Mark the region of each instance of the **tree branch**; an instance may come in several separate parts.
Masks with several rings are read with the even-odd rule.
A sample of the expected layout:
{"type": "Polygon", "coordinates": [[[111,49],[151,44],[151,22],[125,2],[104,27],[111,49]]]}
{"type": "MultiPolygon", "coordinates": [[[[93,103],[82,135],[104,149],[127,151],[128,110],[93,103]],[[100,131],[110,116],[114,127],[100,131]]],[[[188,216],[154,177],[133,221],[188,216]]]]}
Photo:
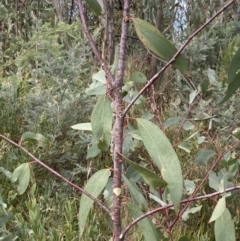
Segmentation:
{"type": "Polygon", "coordinates": [[[91,199],[101,208],[108,213],[108,214],[111,218],[111,213],[109,209],[108,209],[97,199],[83,189],[78,186],[70,181],[48,166],[41,161],[32,154],[26,149],[22,146],[9,139],[3,135],[0,135],[0,137],[14,146],[20,149],[30,157],[36,162],[52,173],[59,178],[77,190],[81,192],[87,196],[91,199]]]}
{"type": "Polygon", "coordinates": [[[231,0],[230,2],[225,5],[215,14],[204,24],[197,30],[191,35],[189,37],[186,41],[181,47],[167,64],[157,73],[151,78],[148,82],[140,91],[132,100],[124,110],[123,113],[124,117],[126,115],[128,111],[131,107],[146,89],[152,85],[156,80],[167,68],[169,66],[174,62],[177,57],[186,47],[196,35],[200,32],[208,25],[218,16],[227,8],[235,2],[237,0],[231,0]]]}
{"type": "Polygon", "coordinates": [[[101,65],[101,66],[105,72],[109,81],[112,83],[114,83],[115,80],[106,63],[102,58],[100,53],[96,46],[92,37],[90,33],[88,28],[87,23],[84,12],[83,3],[82,5],[82,0],[77,0],[78,7],[79,11],[80,18],[83,25],[83,28],[90,45],[94,53],[101,65]]]}
{"type": "MultiPolygon", "coordinates": [[[[124,238],[127,232],[136,224],[143,219],[153,214],[163,210],[168,209],[174,206],[173,204],[169,204],[162,207],[157,208],[146,213],[142,215],[137,218],[131,223],[127,226],[121,234],[120,238],[122,238],[119,240],[124,240],[124,238]]],[[[212,198],[213,197],[218,195],[223,194],[223,192],[218,191],[210,194],[205,195],[192,198],[189,198],[181,201],[180,204],[189,203],[191,203],[195,201],[212,198]]],[[[234,187],[233,187],[226,189],[224,193],[228,193],[229,192],[236,190],[240,190],[240,186],[236,186],[234,187]]]]}
{"type": "Polygon", "coordinates": [[[122,159],[121,155],[118,154],[122,152],[123,136],[124,122],[124,116],[122,115],[123,107],[123,99],[122,90],[123,78],[125,66],[125,53],[127,40],[128,26],[129,25],[127,19],[129,18],[130,6],[129,0],[125,0],[124,3],[123,14],[123,18],[119,51],[118,69],[117,72],[116,81],[112,84],[113,88],[116,116],[113,135],[114,143],[113,162],[114,166],[113,177],[113,190],[114,194],[113,199],[113,226],[114,234],[113,241],[120,241],[119,237],[121,233],[121,179],[122,175],[121,171],[122,159]]]}

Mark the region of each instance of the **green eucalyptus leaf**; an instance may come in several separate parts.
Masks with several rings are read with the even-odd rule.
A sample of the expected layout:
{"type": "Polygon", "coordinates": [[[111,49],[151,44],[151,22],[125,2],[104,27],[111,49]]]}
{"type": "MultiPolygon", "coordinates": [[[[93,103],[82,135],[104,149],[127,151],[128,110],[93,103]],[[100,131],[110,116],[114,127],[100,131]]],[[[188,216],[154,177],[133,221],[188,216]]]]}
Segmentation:
{"type": "Polygon", "coordinates": [[[189,218],[189,214],[192,214],[197,212],[201,210],[202,206],[196,206],[198,207],[189,208],[183,213],[181,217],[182,217],[183,221],[185,221],[189,218]]]}
{"type": "MultiPolygon", "coordinates": [[[[103,190],[105,187],[108,181],[109,177],[111,173],[109,169],[103,169],[98,171],[94,174],[91,177],[87,182],[87,183],[84,188],[84,190],[91,194],[93,197],[97,198],[103,190]]],[[[80,238],[79,236],[80,239],[82,235],[85,228],[88,216],[89,213],[92,207],[93,207],[94,201],[85,195],[83,193],[80,200],[79,214],[78,218],[79,232],[80,238]]]]}
{"type": "MultiPolygon", "coordinates": [[[[92,110],[91,120],[92,132],[93,136],[92,143],[94,153],[98,153],[96,151],[96,146],[97,142],[101,142],[99,144],[100,150],[102,150],[106,151],[108,148],[110,144],[111,139],[112,121],[112,112],[111,103],[107,96],[103,94],[98,100],[94,107],[93,112],[92,110]]],[[[92,158],[95,155],[91,155],[92,158]]],[[[89,155],[89,150],[88,153],[89,155]]]]}
{"type": "Polygon", "coordinates": [[[50,143],[48,139],[41,134],[37,134],[30,132],[25,132],[21,137],[21,143],[31,143],[31,142],[38,145],[38,146],[45,147],[50,145],[50,143]]]}
{"type": "Polygon", "coordinates": [[[234,222],[228,209],[226,207],[224,211],[222,214],[215,222],[214,226],[215,240],[218,241],[236,241],[235,231],[234,222]]]}
{"type": "Polygon", "coordinates": [[[89,87],[89,88],[86,89],[85,93],[88,95],[102,95],[106,93],[106,85],[100,82],[96,82],[96,81],[92,83],[89,87]]]}
{"type": "Polygon", "coordinates": [[[143,73],[139,71],[135,71],[135,72],[131,74],[129,81],[132,81],[136,83],[145,83],[147,82],[147,78],[143,73]]]}
{"type": "Polygon", "coordinates": [[[201,165],[207,162],[211,157],[215,155],[215,151],[211,150],[207,150],[205,149],[203,150],[199,150],[198,152],[195,160],[197,164],[201,165]]]}
{"type": "Polygon", "coordinates": [[[189,121],[185,121],[183,125],[183,129],[186,130],[192,130],[195,126],[189,121]]]}
{"type": "Polygon", "coordinates": [[[142,211],[147,211],[148,207],[147,201],[146,200],[136,185],[130,181],[126,177],[125,175],[122,175],[123,182],[125,183],[129,190],[131,194],[131,195],[135,201],[136,205],[137,203],[138,205],[142,211]]]}
{"type": "Polygon", "coordinates": [[[2,172],[7,178],[11,178],[12,177],[12,173],[6,169],[2,167],[0,167],[0,172],[2,172]]]}
{"type": "Polygon", "coordinates": [[[200,84],[201,90],[204,96],[206,93],[209,85],[209,81],[206,79],[204,79],[201,84],[201,86],[200,84]]]}
{"type": "MultiPolygon", "coordinates": [[[[137,18],[132,18],[133,23],[137,34],[139,38],[146,48],[147,48],[162,59],[168,61],[176,54],[177,50],[171,42],[165,38],[162,34],[156,27],[149,23],[141,19],[137,18]]],[[[173,61],[173,66],[179,69],[182,73],[186,73],[187,69],[187,63],[186,61],[182,55],[178,55],[178,56],[174,62],[173,61]]]]}
{"type": "Polygon", "coordinates": [[[131,161],[125,157],[124,156],[124,160],[137,170],[140,174],[144,180],[147,184],[153,187],[163,187],[167,185],[167,183],[161,178],[153,172],[142,166],[138,165],[138,164],[131,161]]]}
{"type": "Polygon", "coordinates": [[[182,173],[180,164],[177,156],[170,142],[163,132],[154,124],[147,120],[138,118],[137,121],[138,128],[144,145],[154,163],[158,168],[160,170],[164,180],[168,183],[168,187],[172,201],[176,210],[177,210],[182,197],[183,181],[182,173]]]}
{"type": "Polygon", "coordinates": [[[165,129],[170,127],[174,127],[179,125],[182,119],[181,117],[174,117],[167,119],[163,124],[163,125],[165,129]]]}
{"type": "MultiPolygon", "coordinates": [[[[148,217],[147,217],[137,223],[137,224],[145,239],[146,240],[156,241],[160,240],[159,236],[156,229],[153,224],[150,218],[148,217]]],[[[126,203],[126,208],[127,208],[131,216],[135,219],[142,215],[143,215],[143,213],[137,205],[132,204],[128,203],[127,205],[126,203]]]]}
{"type": "Polygon", "coordinates": [[[239,127],[235,129],[232,131],[232,134],[238,139],[240,139],[240,128],[239,127]]]}
{"type": "Polygon", "coordinates": [[[209,221],[209,223],[214,221],[216,220],[222,215],[226,208],[226,197],[222,197],[222,198],[218,200],[217,205],[216,205],[209,221]]]}
{"type": "Polygon", "coordinates": [[[208,68],[207,72],[208,78],[210,83],[213,84],[217,79],[217,74],[216,73],[213,69],[209,68],[208,68]]]}
{"type": "Polygon", "coordinates": [[[82,123],[78,124],[71,126],[72,129],[79,130],[92,131],[92,128],[91,123],[82,123]]]}
{"type": "Polygon", "coordinates": [[[236,76],[240,69],[240,47],[237,52],[235,54],[230,64],[228,72],[228,83],[232,83],[234,80],[236,76]]]}
{"type": "Polygon", "coordinates": [[[17,190],[20,195],[24,193],[26,190],[29,184],[30,180],[30,172],[29,163],[23,163],[14,170],[11,177],[11,180],[14,184],[14,182],[18,181],[17,190]]]}
{"type": "Polygon", "coordinates": [[[96,15],[101,15],[102,13],[102,9],[100,5],[97,0],[86,0],[87,3],[94,12],[96,15]]]}
{"type": "Polygon", "coordinates": [[[221,102],[218,104],[222,104],[228,100],[236,91],[240,86],[240,71],[239,73],[235,75],[234,79],[232,81],[228,86],[226,95],[225,96],[221,102]]]}
{"type": "Polygon", "coordinates": [[[189,104],[192,104],[198,94],[198,91],[196,90],[194,90],[190,93],[189,98],[189,104]]]}

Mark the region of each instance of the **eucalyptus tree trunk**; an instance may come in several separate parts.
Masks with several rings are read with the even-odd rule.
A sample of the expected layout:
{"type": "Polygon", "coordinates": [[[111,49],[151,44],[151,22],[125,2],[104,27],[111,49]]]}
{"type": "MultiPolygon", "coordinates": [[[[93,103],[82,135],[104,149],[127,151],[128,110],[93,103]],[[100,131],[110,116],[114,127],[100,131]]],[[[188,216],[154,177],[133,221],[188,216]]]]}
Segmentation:
{"type": "Polygon", "coordinates": [[[102,11],[103,13],[101,18],[103,26],[104,26],[104,35],[102,45],[102,58],[111,64],[113,63],[114,57],[115,43],[114,24],[114,0],[98,0],[98,1],[102,8],[102,11]]]}

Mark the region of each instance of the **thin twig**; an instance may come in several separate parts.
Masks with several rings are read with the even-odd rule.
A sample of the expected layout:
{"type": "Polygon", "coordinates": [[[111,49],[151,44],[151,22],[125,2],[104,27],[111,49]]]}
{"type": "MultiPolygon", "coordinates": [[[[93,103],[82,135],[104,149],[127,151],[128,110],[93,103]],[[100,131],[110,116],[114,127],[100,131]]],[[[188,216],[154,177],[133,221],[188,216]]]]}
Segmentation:
{"type": "MultiPolygon", "coordinates": [[[[124,238],[127,232],[136,224],[143,219],[160,211],[162,211],[166,209],[169,209],[174,206],[173,204],[169,204],[162,207],[157,208],[146,213],[142,215],[137,218],[131,223],[127,226],[121,234],[121,239],[124,240],[124,238]]],[[[209,199],[213,197],[221,194],[226,193],[237,190],[240,190],[240,186],[235,186],[225,190],[224,192],[220,191],[205,195],[192,198],[189,198],[181,201],[180,204],[189,203],[200,200],[209,199]]]]}
{"type": "MultiPolygon", "coordinates": [[[[240,141],[234,145],[234,146],[230,148],[220,155],[219,154],[217,158],[214,162],[211,167],[208,171],[204,178],[202,180],[198,187],[196,188],[190,198],[195,198],[194,196],[197,194],[207,180],[208,180],[210,172],[215,168],[224,155],[228,153],[230,151],[235,149],[240,143],[240,141]]],[[[172,229],[175,224],[185,211],[188,207],[189,207],[190,203],[187,203],[187,204],[179,213],[172,223],[170,228],[172,229]]]]}
{"type": "Polygon", "coordinates": [[[30,157],[36,162],[52,173],[59,178],[74,188],[87,196],[91,199],[101,208],[108,213],[108,214],[111,218],[111,213],[109,209],[104,206],[100,201],[87,192],[82,188],[81,188],[64,177],[45,164],[37,158],[26,149],[22,146],[16,143],[3,135],[0,134],[0,138],[1,138],[8,142],[14,146],[20,149],[30,157]]]}
{"type": "Polygon", "coordinates": [[[154,83],[159,77],[167,68],[169,66],[174,62],[177,57],[186,47],[195,36],[200,32],[208,25],[218,16],[227,8],[235,2],[237,0],[232,0],[224,6],[215,14],[204,24],[197,30],[191,35],[189,37],[186,41],[181,47],[167,64],[157,73],[151,78],[148,82],[139,92],[132,100],[124,110],[123,113],[124,117],[128,111],[131,107],[146,89],[154,83]]]}
{"type": "Polygon", "coordinates": [[[82,5],[82,0],[77,0],[78,7],[79,11],[80,18],[83,25],[83,28],[90,45],[93,51],[106,74],[108,79],[111,83],[114,83],[115,80],[106,63],[102,58],[100,53],[96,46],[93,39],[91,35],[88,27],[86,18],[84,12],[83,3],[82,5]]]}

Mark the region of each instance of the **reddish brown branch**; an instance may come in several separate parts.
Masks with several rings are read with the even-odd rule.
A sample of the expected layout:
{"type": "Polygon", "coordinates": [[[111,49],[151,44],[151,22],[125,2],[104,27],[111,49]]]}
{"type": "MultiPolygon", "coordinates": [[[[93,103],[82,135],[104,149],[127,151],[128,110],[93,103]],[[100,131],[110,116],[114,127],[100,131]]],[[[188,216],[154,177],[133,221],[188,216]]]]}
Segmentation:
{"type": "Polygon", "coordinates": [[[113,139],[114,139],[113,164],[114,165],[113,180],[114,193],[113,200],[113,228],[114,234],[113,241],[120,241],[121,227],[121,193],[114,192],[117,190],[121,190],[121,179],[122,175],[121,171],[122,159],[121,155],[118,154],[122,152],[123,136],[124,122],[124,116],[122,115],[123,107],[123,99],[122,90],[123,80],[125,65],[125,55],[127,39],[128,27],[129,24],[127,20],[129,17],[130,5],[129,0],[124,0],[123,15],[120,44],[119,49],[119,53],[118,68],[116,78],[116,80],[113,84],[112,82],[115,105],[116,117],[114,127],[113,139]]]}
{"type": "Polygon", "coordinates": [[[0,137],[14,146],[20,149],[30,157],[36,162],[52,173],[59,178],[74,188],[87,196],[91,199],[101,208],[108,213],[108,214],[111,218],[111,213],[109,209],[108,209],[97,199],[87,192],[82,188],[81,188],[64,177],[45,164],[37,158],[26,149],[22,146],[9,139],[3,135],[0,135],[0,137]]]}
{"type": "Polygon", "coordinates": [[[80,18],[83,25],[83,28],[90,45],[93,51],[106,74],[108,79],[111,83],[114,83],[115,80],[106,63],[102,58],[100,53],[96,46],[88,28],[87,21],[84,12],[83,3],[82,5],[82,0],[77,0],[78,7],[79,11],[80,18]]]}
{"type": "MultiPolygon", "coordinates": [[[[136,224],[143,219],[160,211],[162,211],[168,209],[169,209],[174,206],[173,204],[169,204],[162,207],[157,208],[146,213],[142,215],[137,218],[131,223],[127,226],[121,234],[121,239],[119,240],[124,240],[124,238],[127,232],[136,224]]],[[[216,192],[209,194],[197,197],[191,198],[186,199],[181,201],[180,204],[188,203],[192,203],[192,202],[200,200],[209,199],[215,196],[222,194],[224,192],[217,191],[219,192],[216,192]]],[[[232,187],[225,190],[225,193],[231,192],[235,190],[240,190],[240,186],[234,186],[236,187],[232,187]]]]}
{"type": "Polygon", "coordinates": [[[191,35],[189,37],[186,41],[181,47],[167,64],[156,74],[151,78],[148,82],[139,92],[132,100],[124,110],[123,113],[124,117],[128,111],[131,107],[146,89],[150,87],[170,65],[174,62],[177,57],[186,47],[196,35],[200,32],[207,26],[218,16],[227,8],[235,2],[237,0],[232,0],[224,6],[215,14],[204,24],[197,30],[191,35]]]}

